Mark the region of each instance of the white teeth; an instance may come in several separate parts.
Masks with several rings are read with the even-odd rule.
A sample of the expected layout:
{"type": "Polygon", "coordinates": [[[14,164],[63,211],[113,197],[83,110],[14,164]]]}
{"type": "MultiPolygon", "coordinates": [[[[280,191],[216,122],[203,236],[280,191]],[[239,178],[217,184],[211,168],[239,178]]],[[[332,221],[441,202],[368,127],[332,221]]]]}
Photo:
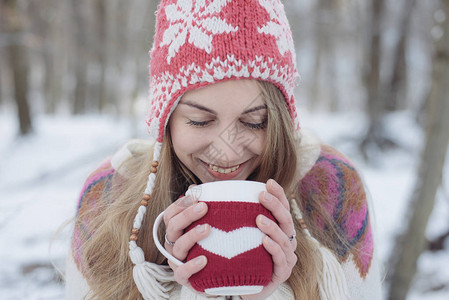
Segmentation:
{"type": "Polygon", "coordinates": [[[240,165],[235,166],[231,168],[227,168],[223,169],[211,164],[209,164],[209,168],[216,172],[224,174],[228,174],[232,172],[233,172],[238,169],[240,165]]]}

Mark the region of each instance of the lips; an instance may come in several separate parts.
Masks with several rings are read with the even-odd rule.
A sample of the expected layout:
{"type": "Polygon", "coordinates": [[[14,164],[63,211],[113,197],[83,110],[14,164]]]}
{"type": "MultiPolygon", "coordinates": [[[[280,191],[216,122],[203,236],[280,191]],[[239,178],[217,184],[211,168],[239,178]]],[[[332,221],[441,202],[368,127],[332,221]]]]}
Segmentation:
{"type": "Polygon", "coordinates": [[[237,170],[240,166],[241,165],[237,165],[229,168],[224,168],[211,164],[209,164],[208,167],[214,171],[223,174],[228,174],[237,170]]]}
{"type": "Polygon", "coordinates": [[[210,175],[217,179],[222,180],[229,180],[234,178],[238,176],[244,168],[243,167],[250,161],[248,160],[243,163],[229,167],[227,167],[219,166],[207,163],[201,160],[202,164],[203,164],[210,175]]]}

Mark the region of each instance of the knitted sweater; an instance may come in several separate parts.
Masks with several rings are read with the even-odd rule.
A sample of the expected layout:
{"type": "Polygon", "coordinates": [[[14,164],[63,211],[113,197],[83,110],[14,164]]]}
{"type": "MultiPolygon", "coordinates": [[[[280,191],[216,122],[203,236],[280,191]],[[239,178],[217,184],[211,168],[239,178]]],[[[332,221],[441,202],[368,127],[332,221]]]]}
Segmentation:
{"type": "MultiPolygon", "coordinates": [[[[312,136],[303,130],[302,136],[298,151],[299,156],[296,179],[303,194],[309,196],[301,203],[303,210],[318,229],[326,230],[323,222],[306,203],[313,201],[320,201],[334,220],[340,233],[351,247],[342,247],[339,240],[335,240],[338,257],[346,277],[351,299],[359,300],[364,299],[382,299],[380,278],[374,243],[370,210],[363,184],[355,168],[348,159],[331,147],[323,145],[312,136]]],[[[131,141],[115,154],[112,158],[107,160],[89,176],[84,185],[79,199],[77,213],[88,210],[94,212],[102,192],[110,188],[111,179],[117,172],[118,166],[126,159],[132,157],[133,153],[152,146],[151,142],[131,141]]],[[[83,258],[78,250],[82,244],[92,233],[87,220],[76,218],[71,251],[67,261],[66,280],[66,299],[82,299],[89,292],[89,287],[83,275],[83,258]]],[[[206,298],[176,283],[169,296],[169,299],[202,299],[206,298]]],[[[283,283],[268,299],[294,299],[293,292],[287,283],[283,283]]]]}

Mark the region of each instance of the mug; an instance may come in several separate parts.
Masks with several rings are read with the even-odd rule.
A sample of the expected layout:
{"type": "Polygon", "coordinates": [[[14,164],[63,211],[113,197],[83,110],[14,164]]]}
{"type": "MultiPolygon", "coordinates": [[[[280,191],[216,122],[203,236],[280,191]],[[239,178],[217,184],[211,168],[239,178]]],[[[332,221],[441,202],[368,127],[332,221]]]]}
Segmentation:
{"type": "MultiPolygon", "coordinates": [[[[210,224],[210,234],[191,248],[186,259],[188,261],[204,254],[207,258],[207,265],[197,273],[194,274],[188,279],[195,290],[212,295],[238,295],[257,294],[271,281],[273,269],[273,262],[271,256],[264,248],[262,241],[265,234],[259,230],[256,224],[256,217],[261,214],[276,222],[270,211],[260,204],[258,198],[261,191],[267,191],[264,183],[242,180],[226,180],[207,183],[192,187],[186,193],[208,204],[208,211],[205,216],[191,224],[185,231],[188,231],[202,224],[210,224]]],[[[162,219],[163,211],[156,220],[153,229],[153,237],[157,247],[166,258],[178,265],[184,264],[168,253],[160,243],[157,234],[157,230],[162,219]]]]}

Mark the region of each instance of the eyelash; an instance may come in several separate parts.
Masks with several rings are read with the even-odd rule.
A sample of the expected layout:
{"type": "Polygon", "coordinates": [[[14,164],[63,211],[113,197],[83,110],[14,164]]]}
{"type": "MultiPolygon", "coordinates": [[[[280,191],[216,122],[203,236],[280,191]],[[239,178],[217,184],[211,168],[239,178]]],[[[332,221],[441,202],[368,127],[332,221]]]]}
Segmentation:
{"type": "MultiPolygon", "coordinates": [[[[264,129],[266,128],[267,120],[265,120],[262,122],[257,124],[249,123],[241,121],[242,124],[247,127],[251,129],[259,130],[264,129]]],[[[190,126],[201,127],[205,127],[210,121],[202,121],[200,122],[192,120],[188,120],[187,123],[190,126]]]]}
{"type": "Polygon", "coordinates": [[[189,119],[187,122],[187,123],[189,126],[202,127],[206,126],[210,121],[204,121],[200,122],[194,121],[189,119]]]}
{"type": "Polygon", "coordinates": [[[251,129],[259,130],[264,129],[265,129],[267,124],[267,120],[265,120],[262,122],[257,124],[249,123],[241,121],[243,125],[251,129]]]}

